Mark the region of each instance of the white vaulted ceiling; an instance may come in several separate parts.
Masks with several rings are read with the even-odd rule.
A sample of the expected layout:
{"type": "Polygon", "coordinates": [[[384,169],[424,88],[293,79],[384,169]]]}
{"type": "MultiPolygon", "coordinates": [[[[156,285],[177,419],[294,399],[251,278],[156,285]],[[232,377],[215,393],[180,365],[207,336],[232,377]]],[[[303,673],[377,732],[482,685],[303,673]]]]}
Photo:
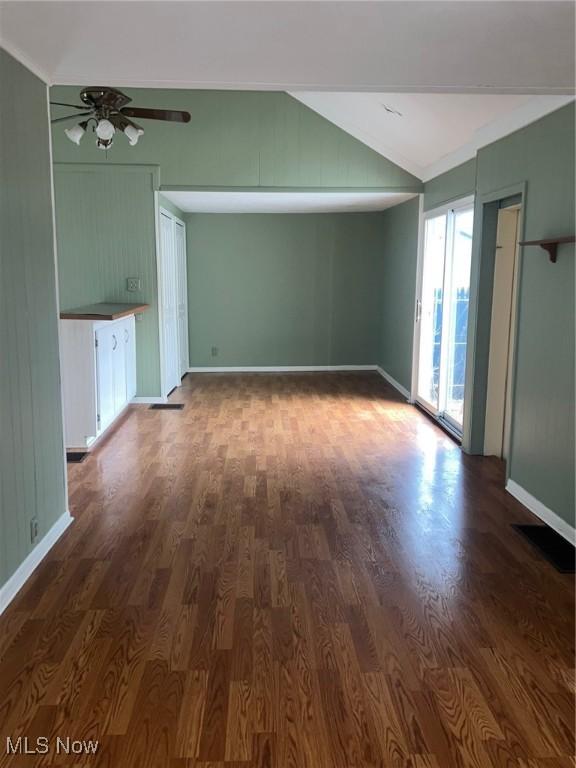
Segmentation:
{"type": "Polygon", "coordinates": [[[424,181],[474,156],[478,149],[563,105],[574,95],[575,3],[552,0],[403,0],[312,2],[227,0],[191,2],[120,0],[52,2],[0,2],[0,44],[50,83],[60,84],[285,91],[359,140],[424,181]]]}
{"type": "Polygon", "coordinates": [[[164,87],[397,92],[567,93],[574,87],[574,6],[573,2],[509,0],[490,2],[395,0],[375,2],[173,2],[169,1],[53,2],[0,2],[0,35],[3,45],[27,60],[56,84],[164,87]]]}
{"type": "Polygon", "coordinates": [[[514,131],[569,102],[572,97],[553,96],[449,94],[351,93],[319,92],[293,92],[291,95],[378,152],[416,176],[425,181],[473,157],[479,148],[514,131]]]}

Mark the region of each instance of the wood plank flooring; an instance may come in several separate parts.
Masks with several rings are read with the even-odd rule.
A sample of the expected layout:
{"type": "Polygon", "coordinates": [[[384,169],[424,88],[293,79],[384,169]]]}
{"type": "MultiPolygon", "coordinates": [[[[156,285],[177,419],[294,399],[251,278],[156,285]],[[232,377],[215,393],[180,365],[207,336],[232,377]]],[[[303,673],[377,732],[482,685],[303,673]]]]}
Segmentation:
{"type": "Polygon", "coordinates": [[[76,520],[0,620],[0,766],[58,766],[122,768],[560,768],[574,765],[574,593],[572,576],[556,573],[509,524],[536,520],[504,491],[501,462],[463,455],[455,444],[375,374],[369,374],[189,375],[172,399],[186,403],[184,411],[155,411],[135,406],[115,431],[84,463],[69,466],[71,512],[76,520]],[[49,754],[7,756],[5,738],[50,736],[49,754]],[[100,742],[95,756],[55,754],[55,736],[100,742]]]}

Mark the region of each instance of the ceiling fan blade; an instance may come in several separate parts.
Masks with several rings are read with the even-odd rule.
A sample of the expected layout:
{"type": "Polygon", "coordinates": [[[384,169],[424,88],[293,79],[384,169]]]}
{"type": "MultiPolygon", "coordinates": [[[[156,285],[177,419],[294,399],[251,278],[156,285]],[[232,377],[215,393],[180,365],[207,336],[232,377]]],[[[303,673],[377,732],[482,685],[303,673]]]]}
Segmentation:
{"type": "Polygon", "coordinates": [[[70,115],[63,117],[52,119],[51,124],[58,123],[72,119],[76,119],[81,117],[88,116],[92,115],[94,113],[91,111],[88,112],[78,113],[70,115]]]}
{"type": "Polygon", "coordinates": [[[86,105],[77,105],[65,103],[51,101],[50,104],[52,105],[63,106],[77,109],[84,110],[86,109],[86,105]]]}
{"type": "Polygon", "coordinates": [[[125,107],[120,110],[120,113],[128,117],[179,122],[184,123],[188,123],[191,118],[190,113],[184,111],[157,109],[139,108],[125,107]]]}

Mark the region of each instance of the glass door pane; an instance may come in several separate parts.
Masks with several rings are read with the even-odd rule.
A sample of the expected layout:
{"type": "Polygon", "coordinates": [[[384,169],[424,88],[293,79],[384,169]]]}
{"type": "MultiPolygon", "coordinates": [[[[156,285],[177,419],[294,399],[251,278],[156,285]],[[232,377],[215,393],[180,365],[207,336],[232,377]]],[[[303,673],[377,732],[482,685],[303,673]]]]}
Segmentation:
{"type": "Polygon", "coordinates": [[[425,220],[425,229],[420,316],[420,331],[417,397],[437,413],[439,407],[440,361],[443,315],[443,290],[445,259],[447,220],[447,214],[425,220]]]}
{"type": "Polygon", "coordinates": [[[467,334],[472,243],[473,207],[454,211],[452,218],[451,247],[447,253],[447,261],[450,267],[446,269],[445,302],[445,312],[447,316],[447,329],[442,354],[445,359],[445,369],[446,380],[441,385],[444,402],[441,402],[440,407],[448,421],[451,421],[461,432],[463,421],[464,389],[465,377],[467,334]]]}

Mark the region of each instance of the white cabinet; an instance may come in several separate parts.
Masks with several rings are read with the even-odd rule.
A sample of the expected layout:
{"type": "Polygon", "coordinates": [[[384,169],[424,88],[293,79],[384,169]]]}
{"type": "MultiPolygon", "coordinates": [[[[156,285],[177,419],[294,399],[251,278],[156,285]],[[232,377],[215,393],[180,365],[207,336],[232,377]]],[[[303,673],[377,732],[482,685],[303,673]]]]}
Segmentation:
{"type": "Polygon", "coordinates": [[[136,394],[136,364],[135,321],[134,314],[114,320],[104,320],[66,319],[61,321],[62,367],[66,448],[85,448],[92,444],[115,419],[136,394]]]}
{"type": "Polygon", "coordinates": [[[130,401],[136,396],[137,387],[136,370],[136,342],[134,316],[132,316],[126,325],[123,332],[123,341],[125,349],[126,373],[127,400],[130,401]]]}

